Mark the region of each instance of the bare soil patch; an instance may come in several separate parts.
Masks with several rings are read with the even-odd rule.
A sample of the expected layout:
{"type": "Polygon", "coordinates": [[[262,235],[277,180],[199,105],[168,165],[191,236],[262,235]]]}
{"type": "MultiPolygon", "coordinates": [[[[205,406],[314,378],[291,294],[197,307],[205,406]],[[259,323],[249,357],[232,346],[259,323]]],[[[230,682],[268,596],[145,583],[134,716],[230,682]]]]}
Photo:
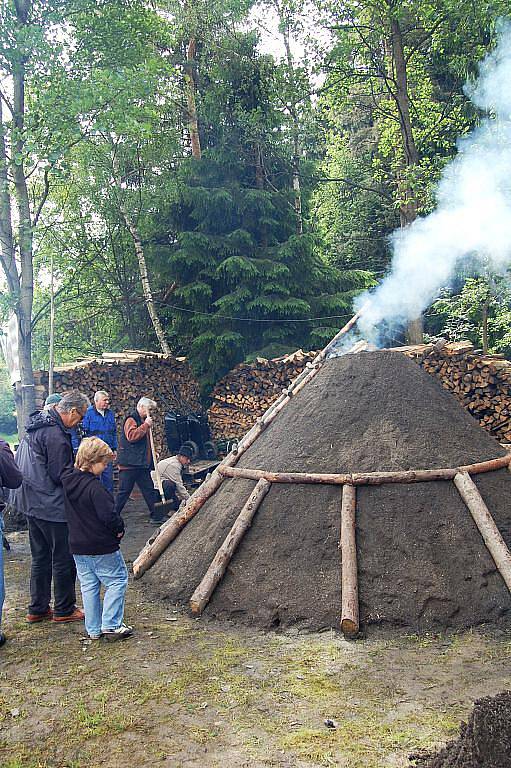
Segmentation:
{"type": "MultiPolygon", "coordinates": [[[[433,749],[458,735],[460,721],[468,718],[475,700],[511,688],[511,635],[506,631],[377,638],[349,643],[335,632],[307,633],[294,628],[276,635],[226,622],[192,620],[173,605],[165,605],[138,582],[129,584],[127,618],[137,629],[134,638],[116,645],[82,643],[83,625],[25,624],[29,563],[26,533],[10,534],[12,549],[7,558],[7,602],[4,624],[10,642],[0,650],[0,765],[4,768],[146,768],[157,765],[173,768],[313,768],[320,765],[347,768],[406,768],[409,754],[420,749],[433,749]],[[335,721],[335,730],[325,727],[327,717],[335,721]]],[[[127,559],[132,559],[152,530],[141,507],[130,503],[125,512],[128,534],[123,546],[127,559]]]]}

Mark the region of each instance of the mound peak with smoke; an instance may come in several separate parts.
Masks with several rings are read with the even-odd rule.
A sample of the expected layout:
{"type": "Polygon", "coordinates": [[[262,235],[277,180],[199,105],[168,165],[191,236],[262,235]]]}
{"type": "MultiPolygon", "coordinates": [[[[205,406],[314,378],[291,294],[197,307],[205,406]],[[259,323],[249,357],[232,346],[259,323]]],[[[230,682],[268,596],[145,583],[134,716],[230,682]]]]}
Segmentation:
{"type": "Polygon", "coordinates": [[[511,261],[511,22],[501,20],[498,25],[498,43],[494,51],[481,62],[477,83],[465,86],[465,92],[476,106],[490,113],[471,134],[458,140],[458,156],[445,168],[437,190],[437,207],[429,216],[419,218],[406,228],[398,230],[391,235],[393,256],[389,274],[377,288],[358,297],[355,308],[360,309],[369,299],[369,304],[358,323],[358,332],[376,345],[379,341],[379,328],[383,322],[395,329],[405,327],[408,322],[418,317],[438,295],[441,288],[449,284],[459,264],[475,258],[496,272],[504,273],[511,261]]]}

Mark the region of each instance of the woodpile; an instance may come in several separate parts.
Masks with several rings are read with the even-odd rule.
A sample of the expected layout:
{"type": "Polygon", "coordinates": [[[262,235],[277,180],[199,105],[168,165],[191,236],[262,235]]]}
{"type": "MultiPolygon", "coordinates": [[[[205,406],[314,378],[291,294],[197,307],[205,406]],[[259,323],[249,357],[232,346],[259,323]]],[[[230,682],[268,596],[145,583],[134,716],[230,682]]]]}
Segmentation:
{"type": "Polygon", "coordinates": [[[218,383],[211,395],[213,401],[208,413],[210,425],[217,439],[240,439],[252,427],[254,423],[304,369],[307,363],[313,360],[316,353],[299,350],[290,355],[270,360],[258,357],[254,363],[244,363],[237,366],[218,383]]]}
{"type": "Polygon", "coordinates": [[[500,441],[505,442],[511,441],[511,362],[504,359],[502,355],[483,355],[475,350],[469,342],[448,343],[441,348],[436,345],[423,345],[416,347],[406,347],[401,350],[420,364],[423,369],[438,378],[444,388],[450,391],[469,412],[479,421],[480,425],[500,441]]]}
{"type": "MultiPolygon", "coordinates": [[[[448,389],[485,429],[500,441],[511,442],[511,362],[498,355],[483,355],[475,350],[470,342],[430,344],[395,348],[411,358],[429,373],[437,377],[444,388],[448,389]]],[[[271,360],[259,358],[253,363],[239,365],[218,383],[213,392],[209,418],[215,437],[229,440],[241,438],[245,433],[314,357],[316,353],[299,350],[291,355],[271,360]]]]}
{"type": "MultiPolygon", "coordinates": [[[[121,353],[104,353],[101,357],[81,359],[73,363],[57,367],[54,374],[54,391],[60,393],[75,389],[85,393],[91,400],[97,390],[106,390],[110,395],[113,410],[116,416],[118,430],[122,425],[124,417],[135,408],[138,399],[142,396],[147,396],[157,401],[158,409],[153,415],[156,450],[163,456],[168,454],[164,433],[164,415],[167,411],[180,408],[180,400],[188,403],[195,409],[200,410],[199,387],[185,358],[176,358],[140,350],[128,350],[121,353]]],[[[41,409],[48,391],[48,372],[38,370],[35,374],[37,404],[41,409]]]]}

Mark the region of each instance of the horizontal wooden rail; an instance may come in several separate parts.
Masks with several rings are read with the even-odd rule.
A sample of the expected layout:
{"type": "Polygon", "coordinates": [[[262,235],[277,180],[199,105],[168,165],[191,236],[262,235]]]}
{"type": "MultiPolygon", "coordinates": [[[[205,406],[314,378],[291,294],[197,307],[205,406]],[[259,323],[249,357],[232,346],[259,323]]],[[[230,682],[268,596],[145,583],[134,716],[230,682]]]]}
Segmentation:
{"type": "Polygon", "coordinates": [[[510,466],[511,454],[495,459],[455,468],[445,468],[388,472],[348,473],[295,473],[273,472],[263,470],[221,466],[217,469],[224,477],[239,478],[254,480],[265,479],[272,483],[324,484],[339,485],[378,485],[392,483],[413,483],[440,480],[452,480],[460,472],[464,472],[470,475],[484,473],[510,466]]]}

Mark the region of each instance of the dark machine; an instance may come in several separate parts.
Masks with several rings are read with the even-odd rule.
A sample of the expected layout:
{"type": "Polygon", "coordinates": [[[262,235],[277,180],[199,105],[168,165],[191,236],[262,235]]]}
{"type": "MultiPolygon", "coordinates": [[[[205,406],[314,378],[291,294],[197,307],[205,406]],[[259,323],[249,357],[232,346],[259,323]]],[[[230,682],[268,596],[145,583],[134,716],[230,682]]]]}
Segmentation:
{"type": "MultiPolygon", "coordinates": [[[[164,420],[166,440],[169,451],[173,454],[177,453],[180,446],[185,445],[189,446],[193,455],[192,460],[201,459],[214,460],[217,456],[217,449],[213,440],[206,413],[202,411],[196,411],[187,403],[181,399],[176,391],[174,395],[179,408],[166,411],[164,420]]],[[[169,408],[169,403],[164,399],[165,406],[169,408]]]]}

